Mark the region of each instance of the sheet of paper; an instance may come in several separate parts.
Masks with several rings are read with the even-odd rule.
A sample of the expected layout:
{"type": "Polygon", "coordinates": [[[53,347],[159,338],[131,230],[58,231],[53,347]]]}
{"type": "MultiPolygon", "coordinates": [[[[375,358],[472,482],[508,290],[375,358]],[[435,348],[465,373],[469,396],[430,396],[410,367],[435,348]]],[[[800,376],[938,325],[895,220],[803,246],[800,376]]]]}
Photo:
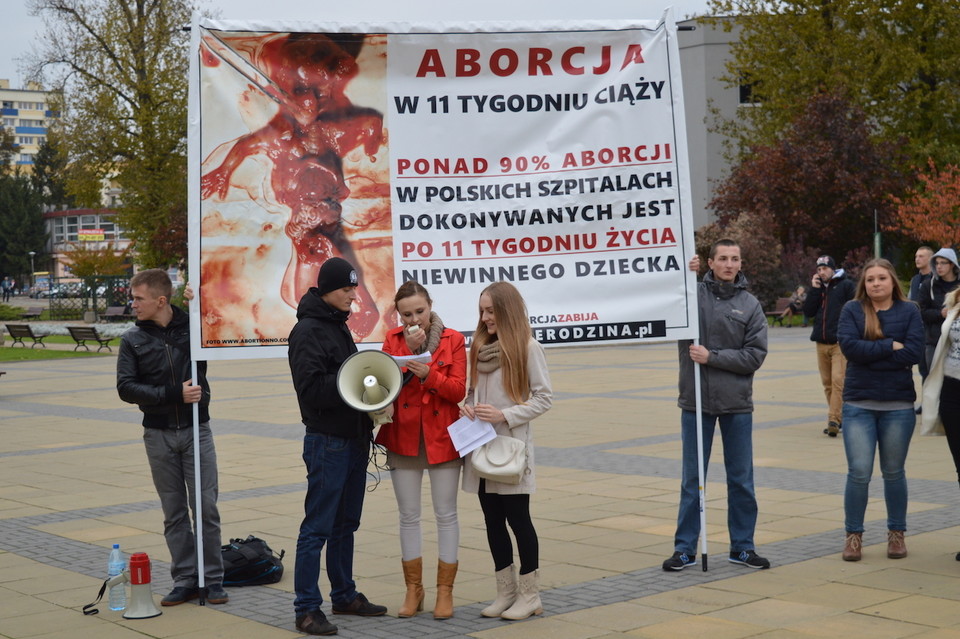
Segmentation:
{"type": "Polygon", "coordinates": [[[482,420],[474,419],[465,416],[447,427],[452,441],[459,454],[463,457],[480,446],[496,437],[496,432],[491,423],[482,420]]]}
{"type": "Polygon", "coordinates": [[[432,354],[428,351],[422,354],[403,356],[395,355],[393,358],[399,366],[404,367],[408,362],[413,361],[429,364],[432,359],[432,354]]]}

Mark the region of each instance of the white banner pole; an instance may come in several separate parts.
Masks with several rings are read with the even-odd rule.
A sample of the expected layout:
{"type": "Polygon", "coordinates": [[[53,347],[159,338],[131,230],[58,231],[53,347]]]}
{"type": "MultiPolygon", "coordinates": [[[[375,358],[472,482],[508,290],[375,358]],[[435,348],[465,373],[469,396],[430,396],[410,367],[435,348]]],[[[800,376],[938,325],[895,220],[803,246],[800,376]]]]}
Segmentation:
{"type": "MultiPolygon", "coordinates": [[[[190,178],[188,182],[188,241],[189,267],[188,282],[199,283],[199,253],[200,227],[198,210],[199,194],[199,109],[195,98],[199,93],[199,44],[200,40],[199,13],[193,13],[191,23],[190,66],[189,84],[191,97],[188,106],[188,149],[190,178]]],[[[205,605],[205,588],[202,510],[201,470],[199,424],[199,402],[192,404],[193,426],[194,477],[195,502],[194,507],[199,597],[199,605],[205,605]]],[[[201,385],[198,376],[197,356],[200,352],[195,337],[200,331],[199,300],[199,284],[195,303],[189,304],[190,328],[191,379],[195,385],[201,385]]]]}
{"type": "MultiPolygon", "coordinates": [[[[193,417],[194,487],[195,495],[194,513],[196,532],[195,546],[197,554],[197,563],[199,598],[200,605],[205,605],[205,588],[203,530],[202,512],[201,467],[199,431],[199,402],[192,403],[193,417]]],[[[197,370],[197,364],[196,360],[191,360],[191,375],[194,385],[200,385],[197,370]]]]}
{"type": "MultiPolygon", "coordinates": [[[[705,573],[708,569],[708,556],[705,497],[705,469],[703,447],[702,401],[701,392],[700,363],[694,362],[695,401],[696,407],[696,425],[697,445],[700,527],[702,568],[705,573]]],[[[699,338],[694,340],[694,345],[699,346],[699,338]]]]}

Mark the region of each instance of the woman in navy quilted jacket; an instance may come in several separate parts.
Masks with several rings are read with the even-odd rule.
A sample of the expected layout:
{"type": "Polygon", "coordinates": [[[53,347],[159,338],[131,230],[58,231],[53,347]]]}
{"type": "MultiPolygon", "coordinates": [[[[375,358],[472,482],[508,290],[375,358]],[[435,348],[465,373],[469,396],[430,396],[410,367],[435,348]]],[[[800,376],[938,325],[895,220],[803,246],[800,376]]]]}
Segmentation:
{"type": "Polygon", "coordinates": [[[917,419],[913,408],[916,397],[912,369],[923,358],[924,328],[918,307],[904,296],[892,263],[883,259],[873,259],[865,264],[853,299],[842,308],[838,330],[839,345],[848,361],[843,394],[843,437],[848,469],[844,500],[846,537],[843,558],[847,561],[860,561],[864,518],[875,455],[878,449],[887,511],[888,543],[887,556],[894,559],[906,557],[904,534],[906,529],[907,487],[904,464],[917,419]]]}

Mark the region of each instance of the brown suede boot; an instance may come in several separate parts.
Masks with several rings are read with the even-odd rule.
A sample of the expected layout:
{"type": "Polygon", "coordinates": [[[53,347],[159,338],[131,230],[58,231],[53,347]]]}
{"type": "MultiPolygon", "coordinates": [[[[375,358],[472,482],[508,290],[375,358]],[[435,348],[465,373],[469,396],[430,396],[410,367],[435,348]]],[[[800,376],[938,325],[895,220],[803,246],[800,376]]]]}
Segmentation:
{"type": "Polygon", "coordinates": [[[453,616],[453,610],[452,589],[458,569],[458,563],[448,563],[438,560],[437,585],[437,595],[436,604],[434,610],[434,618],[439,620],[448,619],[453,616]]]}
{"type": "Polygon", "coordinates": [[[905,531],[895,530],[888,530],[888,545],[887,554],[888,558],[895,559],[903,558],[907,556],[907,551],[904,538],[905,531]]]}
{"type": "Polygon", "coordinates": [[[411,617],[423,610],[424,594],[424,589],[422,583],[422,556],[415,559],[407,561],[402,560],[404,578],[407,588],[406,594],[403,602],[398,610],[398,617],[403,618],[411,617]]]}
{"type": "Polygon", "coordinates": [[[862,533],[847,533],[845,541],[845,545],[842,556],[844,561],[860,561],[862,557],[861,551],[862,547],[862,533]]]}

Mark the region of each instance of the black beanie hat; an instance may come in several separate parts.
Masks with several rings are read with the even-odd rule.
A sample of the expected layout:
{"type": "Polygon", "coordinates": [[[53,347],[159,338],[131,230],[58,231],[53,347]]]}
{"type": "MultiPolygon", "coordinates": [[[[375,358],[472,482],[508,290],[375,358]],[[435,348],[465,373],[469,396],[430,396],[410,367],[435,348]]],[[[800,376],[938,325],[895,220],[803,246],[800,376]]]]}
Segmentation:
{"type": "Polygon", "coordinates": [[[358,286],[358,276],[356,271],[352,265],[344,259],[337,257],[333,257],[324,262],[320,269],[318,276],[317,287],[319,294],[323,295],[332,291],[346,287],[358,286]]]}
{"type": "Polygon", "coordinates": [[[826,266],[833,270],[836,270],[836,266],[835,262],[832,257],[827,255],[823,255],[818,258],[816,262],[817,266],[826,266]]]}

